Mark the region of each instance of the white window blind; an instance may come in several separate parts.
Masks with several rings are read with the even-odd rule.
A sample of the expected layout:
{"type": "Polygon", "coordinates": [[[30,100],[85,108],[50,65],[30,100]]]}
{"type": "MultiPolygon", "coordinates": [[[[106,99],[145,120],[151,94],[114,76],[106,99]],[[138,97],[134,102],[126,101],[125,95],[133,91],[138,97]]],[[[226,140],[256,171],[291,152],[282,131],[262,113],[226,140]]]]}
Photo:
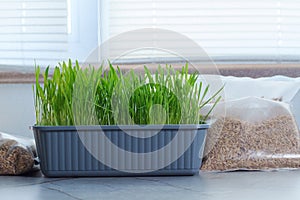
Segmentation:
{"type": "Polygon", "coordinates": [[[85,57],[97,46],[98,38],[98,13],[97,0],[6,0],[0,0],[0,69],[4,67],[21,66],[33,69],[35,63],[42,66],[55,65],[59,62],[69,58],[76,59],[83,63],[85,57]]]}
{"type": "Polygon", "coordinates": [[[251,61],[255,60],[268,61],[291,61],[300,60],[300,0],[190,0],[125,0],[108,0],[105,7],[108,11],[108,15],[104,17],[105,23],[103,30],[106,34],[106,39],[115,35],[131,30],[150,27],[167,29],[175,31],[185,35],[192,39],[205,49],[210,56],[217,60],[234,60],[251,61]]]}
{"type": "Polygon", "coordinates": [[[0,0],[0,63],[7,65],[33,65],[35,59],[37,63],[50,63],[58,60],[65,59],[67,48],[68,34],[67,19],[68,13],[66,0],[0,0]]]}

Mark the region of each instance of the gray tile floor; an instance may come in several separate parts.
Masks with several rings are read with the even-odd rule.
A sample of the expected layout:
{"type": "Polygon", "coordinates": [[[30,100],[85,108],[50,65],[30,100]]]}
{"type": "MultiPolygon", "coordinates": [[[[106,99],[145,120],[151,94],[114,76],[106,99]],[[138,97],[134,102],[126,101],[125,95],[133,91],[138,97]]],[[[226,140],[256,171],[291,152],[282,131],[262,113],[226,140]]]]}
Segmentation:
{"type": "Polygon", "coordinates": [[[62,200],[70,200],[74,199],[83,200],[105,199],[130,200],[141,199],[145,200],[150,199],[157,199],[162,200],[167,199],[189,199],[206,200],[210,199],[235,200],[261,199],[265,200],[294,199],[300,199],[300,170],[294,171],[268,172],[242,172],[220,173],[201,173],[197,176],[183,177],[134,177],[112,178],[45,178],[40,173],[36,173],[29,176],[19,177],[4,176],[0,177],[0,200],[13,200],[17,199],[28,200],[45,200],[49,199],[62,200]]]}

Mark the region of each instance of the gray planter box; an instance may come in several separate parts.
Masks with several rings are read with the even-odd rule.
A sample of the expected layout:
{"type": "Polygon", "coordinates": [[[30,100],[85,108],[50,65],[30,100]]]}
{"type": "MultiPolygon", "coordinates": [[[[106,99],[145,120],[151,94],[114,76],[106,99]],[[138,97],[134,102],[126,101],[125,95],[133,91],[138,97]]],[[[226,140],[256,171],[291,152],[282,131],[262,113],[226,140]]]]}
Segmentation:
{"type": "Polygon", "coordinates": [[[39,157],[41,169],[44,175],[51,177],[80,176],[139,176],[172,175],[193,175],[198,173],[201,165],[203,151],[208,125],[164,125],[163,127],[156,125],[145,126],[147,127],[133,126],[49,126],[34,126],[33,129],[39,157]]]}

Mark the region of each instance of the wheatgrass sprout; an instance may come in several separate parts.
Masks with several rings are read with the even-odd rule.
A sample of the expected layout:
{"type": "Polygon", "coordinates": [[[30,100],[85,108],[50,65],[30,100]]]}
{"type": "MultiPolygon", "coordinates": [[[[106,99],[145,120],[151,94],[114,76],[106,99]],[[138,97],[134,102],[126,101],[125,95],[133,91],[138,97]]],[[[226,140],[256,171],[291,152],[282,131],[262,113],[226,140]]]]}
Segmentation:
{"type": "Polygon", "coordinates": [[[98,70],[91,66],[88,67],[77,72],[77,76],[73,91],[73,107],[74,123],[77,125],[98,125],[99,123],[97,115],[97,110],[104,105],[99,104],[99,96],[97,91],[101,81],[100,77],[102,76],[102,72],[103,68],[102,65],[98,70]]]}
{"type": "Polygon", "coordinates": [[[159,65],[157,69],[153,74],[145,65],[142,76],[132,70],[127,73],[123,73],[119,67],[116,68],[109,64],[109,68],[105,71],[103,66],[96,68],[92,66],[85,68],[81,68],[77,61],[73,67],[71,60],[67,63],[64,62],[55,68],[52,75],[49,74],[49,67],[47,67],[43,73],[44,82],[40,82],[41,69],[38,65],[35,70],[36,76],[36,81],[34,89],[34,96],[36,116],[36,124],[53,126],[66,125],[129,125],[138,124],[142,125],[151,124],[201,124],[205,122],[212,111],[221,98],[220,93],[223,87],[219,90],[209,97],[209,85],[204,88],[202,82],[197,84],[198,74],[188,74],[188,63],[180,70],[176,70],[170,65],[166,65],[165,69],[159,65]],[[213,102],[213,105],[207,115],[201,115],[200,111],[202,107],[213,102]]]}
{"type": "Polygon", "coordinates": [[[39,81],[41,68],[38,65],[35,69],[36,78],[36,82],[34,92],[35,98],[36,124],[39,125],[74,125],[74,119],[72,107],[73,86],[76,79],[77,73],[80,69],[78,62],[73,67],[70,59],[68,63],[64,62],[58,66],[54,68],[53,74],[50,77],[49,70],[49,65],[45,70],[43,74],[43,83],[39,81]]]}

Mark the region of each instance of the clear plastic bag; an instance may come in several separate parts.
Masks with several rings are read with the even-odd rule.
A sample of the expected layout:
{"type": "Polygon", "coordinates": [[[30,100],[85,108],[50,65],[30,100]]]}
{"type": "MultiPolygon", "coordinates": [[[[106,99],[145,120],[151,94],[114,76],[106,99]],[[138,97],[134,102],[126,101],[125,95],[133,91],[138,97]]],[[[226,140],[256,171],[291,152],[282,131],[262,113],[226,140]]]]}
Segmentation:
{"type": "Polygon", "coordinates": [[[34,142],[34,140],[30,139],[17,138],[8,134],[2,133],[0,131],[0,175],[18,175],[23,174],[29,172],[34,169],[33,168],[35,163],[36,152],[34,142]]]}
{"type": "Polygon", "coordinates": [[[283,76],[277,76],[260,78],[238,77],[234,77],[230,76],[226,77],[222,76],[221,78],[225,85],[225,92],[226,100],[234,100],[242,98],[251,96],[252,97],[261,97],[272,100],[272,99],[279,100],[286,103],[290,105],[290,109],[295,118],[298,125],[298,129],[300,129],[300,96],[300,77],[294,78],[283,76]]]}
{"type": "Polygon", "coordinates": [[[203,163],[201,170],[218,171],[247,170],[263,170],[289,168],[300,168],[299,134],[297,125],[287,103],[255,97],[249,97],[240,99],[221,103],[217,106],[214,114],[215,120],[208,132],[203,163]],[[225,107],[226,115],[218,115],[218,109],[223,108],[225,103],[225,107]]]}

